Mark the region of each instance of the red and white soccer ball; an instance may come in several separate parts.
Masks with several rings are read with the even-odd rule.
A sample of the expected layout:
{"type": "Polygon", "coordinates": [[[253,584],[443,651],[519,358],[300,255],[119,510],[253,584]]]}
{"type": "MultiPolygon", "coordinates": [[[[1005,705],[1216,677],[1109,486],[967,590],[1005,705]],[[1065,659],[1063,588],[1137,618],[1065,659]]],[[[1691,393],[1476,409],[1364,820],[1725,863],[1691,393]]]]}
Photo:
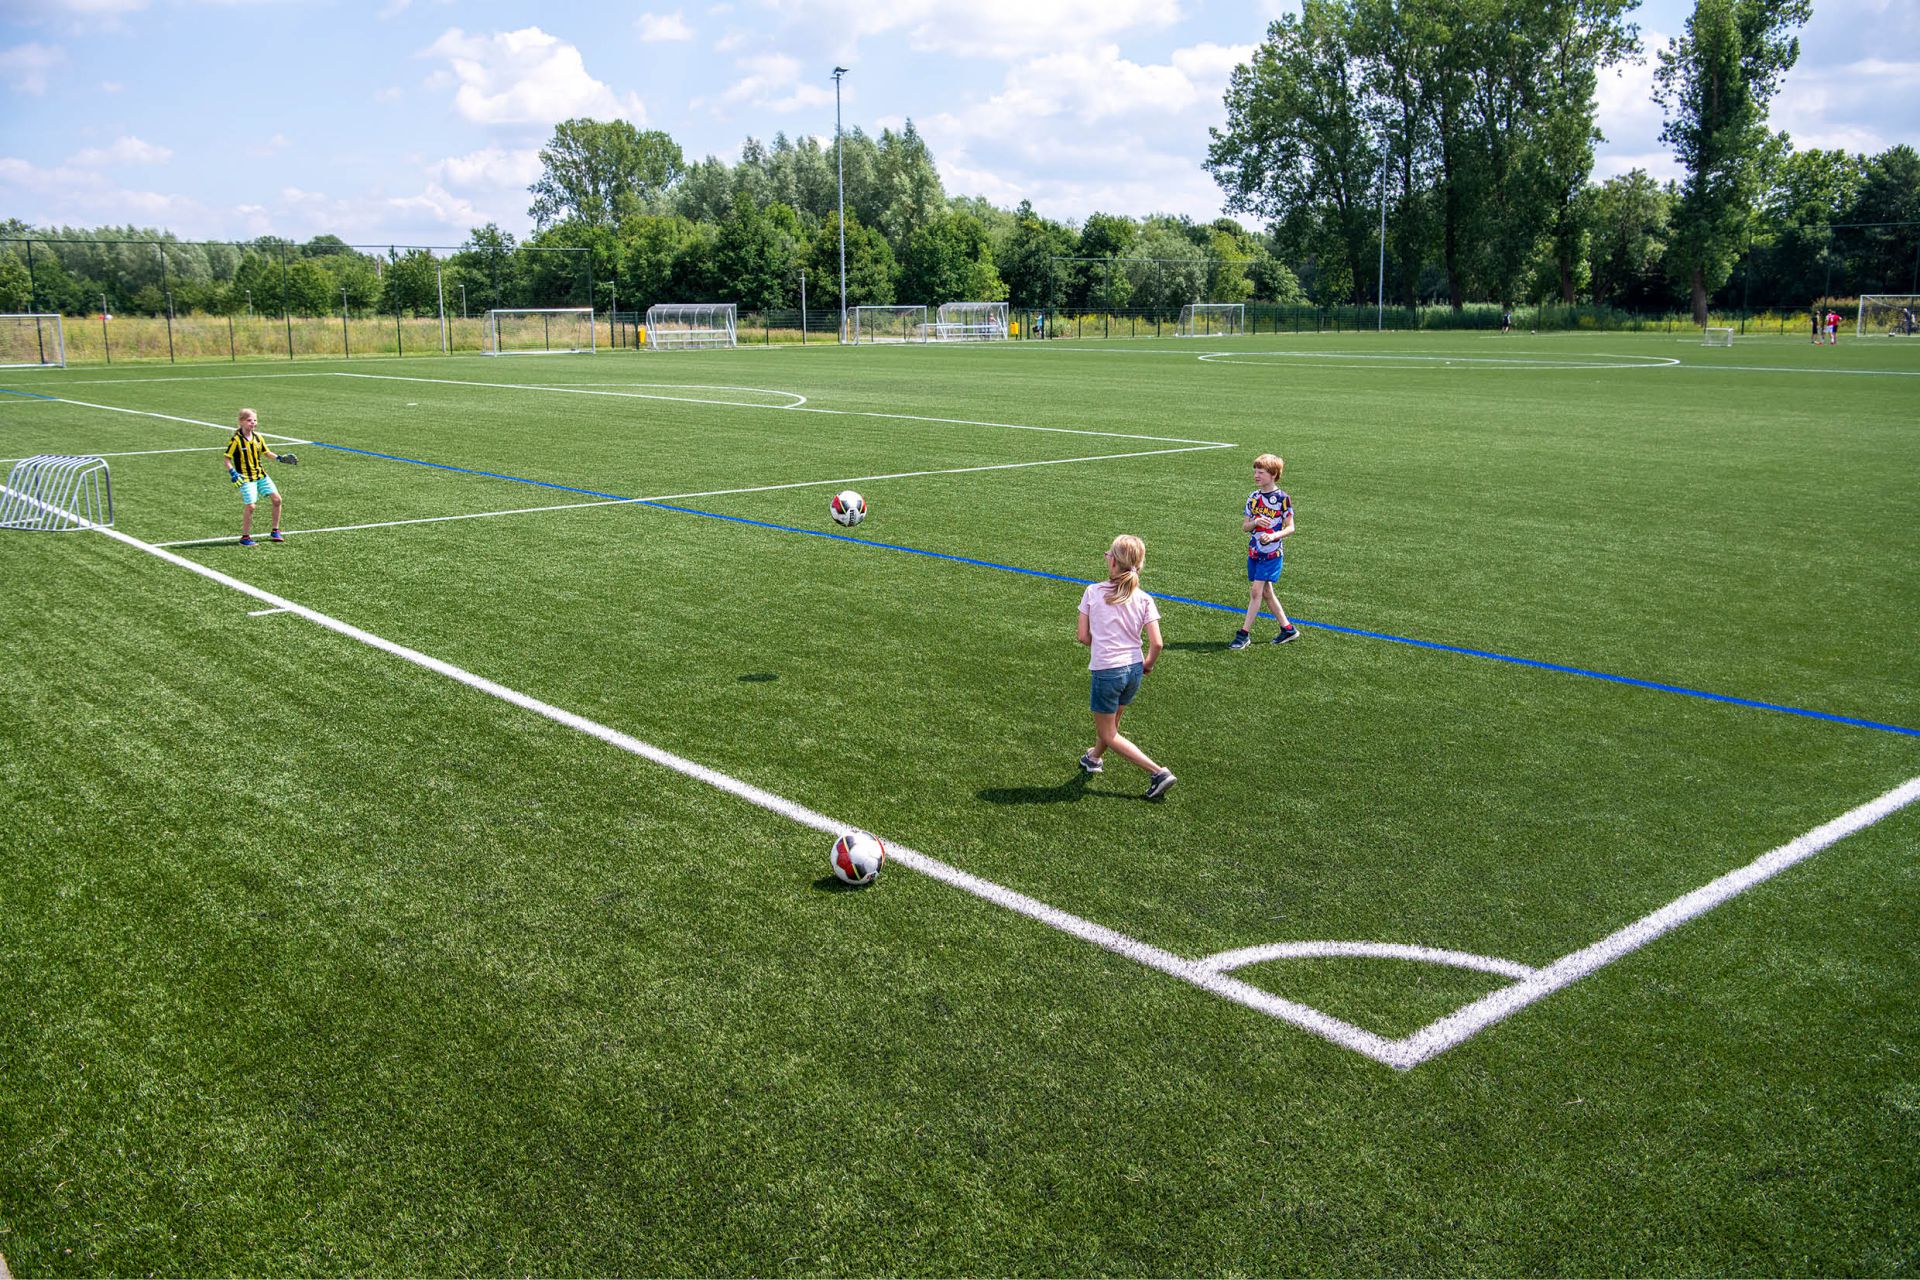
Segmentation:
{"type": "Polygon", "coordinates": [[[867,507],[864,498],[856,491],[848,490],[837,493],[831,500],[829,509],[833,519],[842,526],[851,527],[857,525],[866,517],[867,507]]]}
{"type": "Polygon", "coordinates": [[[843,834],[834,843],[830,860],[831,870],[835,877],[848,885],[863,886],[871,883],[877,878],[886,859],[886,847],[882,841],[868,833],[855,831],[843,834]]]}

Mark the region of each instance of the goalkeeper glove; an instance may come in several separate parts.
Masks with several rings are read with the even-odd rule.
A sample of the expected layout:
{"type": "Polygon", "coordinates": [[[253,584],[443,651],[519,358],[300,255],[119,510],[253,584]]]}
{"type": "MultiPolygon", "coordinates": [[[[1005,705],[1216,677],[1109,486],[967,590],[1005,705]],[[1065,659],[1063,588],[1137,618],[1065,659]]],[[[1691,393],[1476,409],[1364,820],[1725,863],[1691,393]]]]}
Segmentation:
{"type": "Polygon", "coordinates": [[[231,483],[238,484],[241,479],[240,474],[237,469],[229,466],[228,471],[231,483]]]}
{"type": "Polygon", "coordinates": [[[278,455],[278,461],[283,462],[289,466],[299,466],[299,459],[292,453],[283,453],[278,455]]]}

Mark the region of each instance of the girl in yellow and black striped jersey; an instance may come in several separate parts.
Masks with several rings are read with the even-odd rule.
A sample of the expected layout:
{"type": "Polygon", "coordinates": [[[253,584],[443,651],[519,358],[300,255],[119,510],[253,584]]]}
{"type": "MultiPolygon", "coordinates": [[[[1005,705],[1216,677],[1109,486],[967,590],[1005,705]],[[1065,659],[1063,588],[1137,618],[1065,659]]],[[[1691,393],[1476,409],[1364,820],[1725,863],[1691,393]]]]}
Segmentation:
{"type": "Polygon", "coordinates": [[[242,408],[238,414],[238,428],[230,438],[224,453],[224,463],[230,480],[239,490],[244,504],[240,546],[251,547],[257,545],[250,533],[257,498],[263,494],[271,499],[272,519],[269,541],[284,542],[281,527],[283,500],[265,469],[265,458],[297,465],[299,460],[291,453],[275,454],[257,434],[257,412],[250,408],[242,408]]]}

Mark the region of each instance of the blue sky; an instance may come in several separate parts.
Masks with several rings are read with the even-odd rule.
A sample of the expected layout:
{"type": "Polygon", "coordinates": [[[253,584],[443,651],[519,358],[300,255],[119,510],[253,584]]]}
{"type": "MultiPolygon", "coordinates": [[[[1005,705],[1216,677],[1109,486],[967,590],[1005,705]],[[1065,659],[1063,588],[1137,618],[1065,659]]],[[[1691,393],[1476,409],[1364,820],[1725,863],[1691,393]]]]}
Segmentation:
{"type": "MultiPolygon", "coordinates": [[[[455,244],[487,220],[524,235],[538,151],[558,119],[621,116],[671,134],[690,156],[736,157],[744,137],[833,135],[833,65],[845,64],[844,120],[873,132],[911,117],[928,140],[950,194],[981,195],[1008,207],[1027,197],[1047,216],[1078,221],[1090,213],[1218,215],[1221,196],[1200,165],[1228,75],[1293,0],[748,0],[706,5],[677,0],[539,5],[469,0],[0,0],[0,213],[40,225],[153,224],[193,239],[333,233],[355,242],[455,244]]],[[[1920,0],[1816,0],[1799,63],[1776,102],[1773,120],[1800,144],[1871,152],[1920,139],[1920,0]]],[[[1675,171],[1658,138],[1650,59],[1603,84],[1599,177],[1641,166],[1665,178],[1675,171]]],[[[1650,52],[1681,30],[1692,0],[1646,0],[1636,15],[1650,52]]]]}

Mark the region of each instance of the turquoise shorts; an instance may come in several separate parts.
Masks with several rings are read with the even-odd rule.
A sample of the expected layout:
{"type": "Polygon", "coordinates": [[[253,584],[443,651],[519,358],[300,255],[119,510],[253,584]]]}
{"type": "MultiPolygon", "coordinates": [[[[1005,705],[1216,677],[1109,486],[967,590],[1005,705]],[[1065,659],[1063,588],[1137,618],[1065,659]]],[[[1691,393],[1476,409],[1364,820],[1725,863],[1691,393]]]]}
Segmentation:
{"type": "Polygon", "coordinates": [[[242,480],[238,487],[243,503],[250,505],[255,504],[260,496],[273,496],[278,492],[270,478],[264,475],[257,480],[242,480]]]}

